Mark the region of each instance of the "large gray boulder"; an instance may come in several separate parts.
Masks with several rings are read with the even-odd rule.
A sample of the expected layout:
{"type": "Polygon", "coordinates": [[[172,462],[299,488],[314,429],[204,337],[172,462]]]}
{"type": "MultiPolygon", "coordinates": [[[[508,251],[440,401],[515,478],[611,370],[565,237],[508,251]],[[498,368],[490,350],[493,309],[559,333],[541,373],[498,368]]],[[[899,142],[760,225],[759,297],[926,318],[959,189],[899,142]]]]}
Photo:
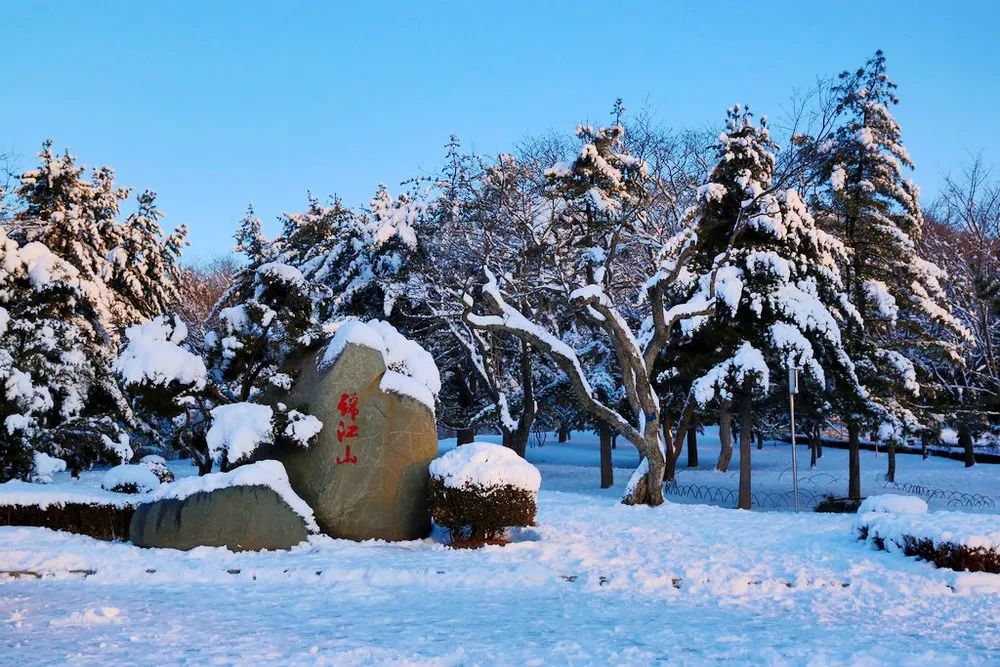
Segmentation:
{"type": "Polygon", "coordinates": [[[263,453],[284,463],[292,488],[313,510],[320,529],[329,536],[351,539],[411,540],[428,536],[431,526],[427,494],[429,464],[438,454],[436,426],[432,408],[402,391],[391,389],[401,376],[393,373],[382,383],[387,370],[383,355],[379,350],[348,342],[332,361],[324,348],[302,360],[298,379],[288,396],[281,399],[290,407],[304,406],[325,425],[309,449],[286,447],[263,453]]]}
{"type": "Polygon", "coordinates": [[[186,550],[201,546],[224,546],[234,551],[288,549],[305,540],[308,534],[306,521],[272,488],[262,485],[239,485],[197,492],[182,498],[166,498],[139,505],[132,518],[129,531],[130,541],[137,546],[170,548],[186,550]]]}

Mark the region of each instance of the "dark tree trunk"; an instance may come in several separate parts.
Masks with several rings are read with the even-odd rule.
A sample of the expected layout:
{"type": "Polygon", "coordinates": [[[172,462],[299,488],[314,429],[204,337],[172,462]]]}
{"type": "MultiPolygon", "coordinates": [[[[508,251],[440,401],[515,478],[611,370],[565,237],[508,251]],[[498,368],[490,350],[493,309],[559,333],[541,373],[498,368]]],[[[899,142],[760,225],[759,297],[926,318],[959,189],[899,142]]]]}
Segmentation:
{"type": "Polygon", "coordinates": [[[816,458],[819,459],[823,457],[822,430],[821,426],[818,423],[815,427],[816,458]]]}
{"type": "Polygon", "coordinates": [[[520,457],[525,458],[527,444],[530,437],[532,424],[536,415],[536,405],[534,400],[532,368],[531,367],[530,348],[527,344],[522,342],[520,365],[523,394],[523,403],[522,412],[515,430],[509,431],[503,428],[503,444],[516,452],[520,457]]]}
{"type": "Polygon", "coordinates": [[[758,431],[756,433],[757,445],[757,449],[762,451],[764,444],[764,438],[762,432],[758,431]]]}
{"type": "Polygon", "coordinates": [[[697,427],[693,426],[688,428],[687,435],[687,468],[697,468],[699,464],[698,461],[697,436],[697,427]]]}
{"type": "Polygon", "coordinates": [[[814,468],[816,467],[820,445],[820,431],[817,425],[811,428],[810,437],[810,467],[814,468]]]}
{"type": "Polygon", "coordinates": [[[616,449],[617,448],[617,444],[618,434],[616,433],[612,435],[611,443],[611,447],[612,449],[616,449]]]}
{"type": "Polygon", "coordinates": [[[558,443],[564,443],[569,441],[570,433],[569,427],[561,425],[558,430],[558,443]]]}
{"type": "Polygon", "coordinates": [[[852,500],[860,500],[861,496],[860,450],[860,430],[858,426],[854,424],[848,424],[849,471],[849,482],[848,497],[852,500]]]}
{"type": "Polygon", "coordinates": [[[740,450],[741,454],[738,508],[750,510],[752,503],[751,478],[751,455],[753,443],[752,416],[752,402],[748,391],[741,401],[740,410],[740,450]]]}
{"type": "MultiPolygon", "coordinates": [[[[469,383],[468,374],[460,372],[453,374],[457,379],[457,399],[459,407],[462,409],[463,413],[467,414],[475,407],[475,396],[472,388],[469,383]]],[[[462,445],[474,442],[477,429],[473,427],[462,429],[456,429],[456,435],[457,445],[462,445]]]]}
{"type": "Polygon", "coordinates": [[[717,462],[716,469],[721,472],[727,472],[733,454],[732,435],[732,415],[730,405],[724,402],[720,408],[719,419],[720,455],[717,462]]]}
{"type": "Polygon", "coordinates": [[[601,489],[610,488],[613,484],[612,445],[612,434],[611,429],[605,422],[600,422],[598,427],[600,440],[600,457],[601,489]]]}
{"type": "Polygon", "coordinates": [[[211,473],[213,466],[213,462],[211,458],[206,458],[206,459],[198,461],[198,472],[199,476],[203,476],[211,473]]]}
{"type": "Polygon", "coordinates": [[[661,425],[661,433],[664,444],[666,443],[664,479],[670,481],[674,480],[676,475],[676,463],[679,453],[675,452],[672,446],[671,427],[669,420],[665,418],[661,425]]]}
{"type": "Polygon", "coordinates": [[[965,457],[965,467],[972,467],[976,464],[973,446],[973,438],[971,430],[967,424],[961,424],[958,430],[958,444],[963,448],[965,457]]]}
{"type": "Polygon", "coordinates": [[[886,477],[886,481],[891,482],[895,482],[896,460],[896,446],[895,442],[890,442],[888,445],[888,460],[886,477]]]}

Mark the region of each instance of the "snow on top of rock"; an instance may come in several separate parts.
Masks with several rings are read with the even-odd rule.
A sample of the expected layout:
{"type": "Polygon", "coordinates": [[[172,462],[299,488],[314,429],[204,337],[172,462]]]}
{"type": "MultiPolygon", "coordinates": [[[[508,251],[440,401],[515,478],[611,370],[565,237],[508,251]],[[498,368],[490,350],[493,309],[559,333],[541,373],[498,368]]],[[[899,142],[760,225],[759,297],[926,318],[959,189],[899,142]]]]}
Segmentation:
{"type": "Polygon", "coordinates": [[[211,410],[212,423],[206,435],[206,440],[210,455],[213,460],[219,460],[224,452],[230,464],[249,456],[259,445],[273,441],[272,419],[273,411],[270,406],[246,402],[218,406],[211,410]]]}
{"type": "Polygon", "coordinates": [[[123,464],[111,468],[104,475],[101,482],[101,488],[112,492],[117,487],[132,485],[136,487],[138,493],[147,493],[160,486],[160,481],[149,466],[141,464],[123,464]]]}
{"type": "Polygon", "coordinates": [[[145,502],[149,502],[164,499],[177,499],[181,500],[198,493],[239,486],[262,486],[272,489],[292,508],[294,512],[303,518],[310,532],[320,532],[312,510],[292,489],[284,467],[280,462],[273,460],[263,460],[255,463],[241,466],[229,472],[187,477],[175,482],[160,485],[158,489],[143,498],[145,502]]]}
{"type": "Polygon", "coordinates": [[[334,337],[327,346],[318,363],[320,369],[328,367],[334,363],[349,343],[375,350],[382,354],[387,370],[379,384],[384,391],[390,391],[413,398],[428,407],[433,413],[435,398],[441,388],[440,374],[431,354],[418,344],[402,335],[389,323],[379,320],[362,321],[355,319],[349,319],[336,325],[334,337]]]}
{"type": "Polygon", "coordinates": [[[541,483],[541,476],[537,468],[519,456],[511,449],[500,445],[483,442],[474,442],[457,447],[431,462],[429,469],[432,476],[439,479],[449,488],[460,488],[467,484],[473,484],[485,487],[508,485],[537,493],[541,483]]]}
{"type": "Polygon", "coordinates": [[[147,322],[127,327],[125,334],[129,342],[114,363],[114,370],[128,384],[139,384],[143,382],[164,386],[174,382],[199,389],[205,386],[207,372],[203,359],[180,346],[187,336],[187,326],[177,318],[172,325],[165,316],[159,316],[147,322]]]}

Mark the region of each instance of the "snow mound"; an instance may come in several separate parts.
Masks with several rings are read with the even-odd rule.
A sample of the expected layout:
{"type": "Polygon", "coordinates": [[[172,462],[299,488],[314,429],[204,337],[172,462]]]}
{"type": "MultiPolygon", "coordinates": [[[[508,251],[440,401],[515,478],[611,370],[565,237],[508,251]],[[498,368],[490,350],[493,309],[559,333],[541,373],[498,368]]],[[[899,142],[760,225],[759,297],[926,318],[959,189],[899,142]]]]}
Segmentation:
{"type": "Polygon", "coordinates": [[[336,325],[335,333],[319,361],[319,369],[327,368],[335,362],[349,343],[375,350],[382,354],[387,370],[379,385],[383,391],[396,393],[416,399],[434,413],[435,399],[441,388],[440,374],[432,356],[423,347],[399,333],[391,324],[380,320],[361,321],[356,319],[349,319],[336,325]]]}
{"type": "Polygon", "coordinates": [[[219,460],[224,452],[229,463],[234,463],[250,455],[259,445],[271,442],[273,438],[273,430],[272,423],[273,411],[270,406],[244,402],[218,406],[211,410],[212,423],[206,435],[207,446],[213,460],[219,460]]]}
{"type": "Polygon", "coordinates": [[[64,460],[49,455],[45,453],[36,451],[33,456],[34,466],[32,474],[32,481],[36,483],[47,484],[52,483],[54,474],[65,471],[67,467],[64,460]]]}
{"type": "Polygon", "coordinates": [[[159,479],[149,466],[141,464],[122,464],[109,469],[102,478],[101,487],[106,490],[112,491],[119,487],[135,486],[137,493],[148,493],[161,485],[159,479]]]}
{"type": "Polygon", "coordinates": [[[165,499],[176,499],[181,500],[198,493],[239,486],[262,486],[272,489],[292,508],[294,512],[303,518],[309,532],[319,532],[312,509],[291,488],[285,469],[280,462],[273,460],[264,460],[255,463],[241,466],[229,472],[187,477],[175,482],[164,484],[143,499],[147,502],[165,499]]]}
{"type": "Polygon", "coordinates": [[[883,494],[866,498],[861,504],[858,510],[858,515],[863,515],[870,512],[906,514],[927,514],[929,505],[920,497],[894,494],[883,494]]]}
{"type": "Polygon", "coordinates": [[[501,445],[482,442],[474,442],[457,447],[431,462],[429,469],[431,475],[441,480],[445,486],[452,488],[461,488],[468,483],[485,487],[509,485],[532,492],[538,492],[541,482],[541,476],[537,468],[520,457],[512,450],[501,445]]]}

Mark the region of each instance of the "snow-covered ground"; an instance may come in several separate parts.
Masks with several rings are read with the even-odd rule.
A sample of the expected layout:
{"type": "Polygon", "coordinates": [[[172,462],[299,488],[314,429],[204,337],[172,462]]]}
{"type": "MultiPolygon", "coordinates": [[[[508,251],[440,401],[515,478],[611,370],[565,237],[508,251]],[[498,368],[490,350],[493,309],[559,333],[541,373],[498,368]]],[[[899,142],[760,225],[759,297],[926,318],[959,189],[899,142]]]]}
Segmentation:
{"type": "MultiPolygon", "coordinates": [[[[319,538],[290,552],[236,554],[210,547],[187,552],[148,550],[35,528],[0,528],[0,569],[43,572],[44,578],[0,579],[0,662],[12,664],[214,663],[327,664],[606,664],[735,662],[801,664],[996,664],[1000,650],[1000,575],[955,573],[895,554],[875,551],[854,537],[851,515],[739,511],[672,500],[660,508],[625,507],[617,503],[636,453],[624,442],[615,451],[616,487],[600,491],[596,441],[589,434],[576,434],[572,443],[529,448],[528,456],[542,471],[538,527],[517,532],[513,545],[469,551],[444,548],[443,533],[412,543],[359,543],[319,538]]],[[[963,467],[958,461],[900,456],[898,480],[989,495],[999,503],[1000,466],[963,467]]],[[[753,454],[757,489],[787,490],[788,445],[769,445],[753,454]]],[[[802,482],[843,494],[847,453],[828,448],[817,472],[809,473],[806,447],[802,482]]],[[[702,468],[680,471],[678,483],[735,487],[734,475],[712,472],[718,446],[709,432],[701,441],[702,468]]],[[[865,493],[879,492],[885,458],[863,452],[865,493]]],[[[101,474],[95,470],[75,485],[98,487],[101,474]]],[[[192,474],[189,465],[172,462],[176,474],[192,474]]]]}

